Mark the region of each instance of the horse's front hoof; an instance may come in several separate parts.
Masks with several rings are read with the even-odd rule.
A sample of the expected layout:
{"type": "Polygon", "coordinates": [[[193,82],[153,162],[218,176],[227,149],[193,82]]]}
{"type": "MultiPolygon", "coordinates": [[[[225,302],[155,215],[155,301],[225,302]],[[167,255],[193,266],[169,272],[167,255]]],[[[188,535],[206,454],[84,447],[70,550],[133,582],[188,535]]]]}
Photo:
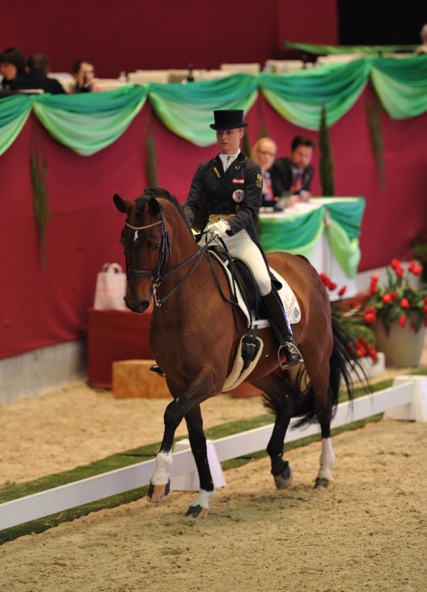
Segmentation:
{"type": "Polygon", "coordinates": [[[279,490],[288,488],[292,483],[293,479],[293,474],[289,464],[288,464],[285,470],[281,473],[277,475],[274,475],[274,479],[276,487],[279,490]]]}
{"type": "Polygon", "coordinates": [[[189,507],[186,513],[186,516],[190,516],[193,518],[206,518],[210,510],[199,505],[195,505],[197,506],[189,506],[189,507]]]}
{"type": "Polygon", "coordinates": [[[161,503],[169,497],[170,493],[170,479],[167,484],[163,485],[154,485],[150,482],[147,494],[147,500],[152,503],[161,503]]]}
{"type": "Polygon", "coordinates": [[[315,489],[322,491],[329,491],[333,486],[333,481],[328,480],[327,478],[317,477],[315,483],[315,489]]]}

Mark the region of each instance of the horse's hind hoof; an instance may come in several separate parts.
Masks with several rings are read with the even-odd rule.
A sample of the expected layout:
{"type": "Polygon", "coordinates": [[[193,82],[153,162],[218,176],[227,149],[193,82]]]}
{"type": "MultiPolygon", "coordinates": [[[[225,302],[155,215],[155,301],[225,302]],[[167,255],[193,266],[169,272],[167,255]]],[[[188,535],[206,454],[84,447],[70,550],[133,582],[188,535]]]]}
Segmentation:
{"type": "Polygon", "coordinates": [[[328,491],[332,488],[333,484],[333,482],[325,478],[317,477],[315,483],[315,489],[322,491],[328,491]]]}
{"type": "Polygon", "coordinates": [[[274,475],[274,479],[276,487],[279,490],[288,488],[292,483],[293,479],[293,474],[289,464],[288,464],[285,470],[281,473],[277,475],[274,475]]]}
{"type": "Polygon", "coordinates": [[[193,518],[206,518],[209,512],[209,510],[199,505],[195,505],[197,506],[189,506],[189,507],[186,513],[186,516],[190,516],[193,518]]]}
{"type": "Polygon", "coordinates": [[[147,501],[154,503],[161,503],[169,497],[170,493],[170,479],[166,485],[154,485],[150,482],[147,494],[147,501]]]}

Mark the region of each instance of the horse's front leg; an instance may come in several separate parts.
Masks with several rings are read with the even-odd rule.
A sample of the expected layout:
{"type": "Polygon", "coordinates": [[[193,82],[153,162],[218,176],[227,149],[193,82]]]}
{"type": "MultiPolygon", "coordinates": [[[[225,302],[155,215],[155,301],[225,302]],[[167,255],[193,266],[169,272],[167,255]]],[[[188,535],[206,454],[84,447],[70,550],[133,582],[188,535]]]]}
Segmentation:
{"type": "Polygon", "coordinates": [[[198,494],[194,501],[190,505],[186,514],[196,518],[204,518],[208,515],[209,509],[209,500],[213,497],[215,490],[208,460],[206,438],[203,429],[203,421],[199,404],[188,412],[185,417],[187,425],[190,443],[198,473],[200,486],[198,494]]]}
{"type": "Polygon", "coordinates": [[[154,503],[161,503],[169,497],[170,493],[170,478],[169,474],[172,461],[172,449],[175,433],[187,411],[187,399],[184,397],[178,397],[167,405],[164,415],[164,422],[165,428],[160,450],[156,457],[156,463],[155,470],[149,484],[147,495],[147,500],[154,503]]]}

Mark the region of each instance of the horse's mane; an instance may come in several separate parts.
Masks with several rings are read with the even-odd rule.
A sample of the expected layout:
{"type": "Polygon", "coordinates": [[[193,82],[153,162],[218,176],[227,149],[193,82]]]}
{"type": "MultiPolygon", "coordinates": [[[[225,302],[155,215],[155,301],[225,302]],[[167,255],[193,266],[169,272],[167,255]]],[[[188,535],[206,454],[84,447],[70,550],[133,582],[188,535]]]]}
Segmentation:
{"type": "Polygon", "coordinates": [[[151,197],[164,199],[173,205],[178,211],[183,220],[190,231],[191,229],[185,216],[182,208],[180,204],[175,196],[165,189],[161,188],[145,188],[143,195],[135,199],[136,209],[137,214],[144,209],[144,205],[148,202],[151,197]]]}

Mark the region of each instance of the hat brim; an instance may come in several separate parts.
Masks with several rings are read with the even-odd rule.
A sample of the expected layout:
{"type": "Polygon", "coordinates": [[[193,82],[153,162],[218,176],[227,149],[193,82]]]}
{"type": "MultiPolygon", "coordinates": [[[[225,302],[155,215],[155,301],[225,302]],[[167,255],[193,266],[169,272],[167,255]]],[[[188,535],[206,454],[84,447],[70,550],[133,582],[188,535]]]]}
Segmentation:
{"type": "Polygon", "coordinates": [[[228,130],[246,127],[250,124],[247,123],[240,123],[236,124],[228,124],[230,125],[224,124],[210,124],[210,128],[217,131],[223,130],[228,130]]]}

